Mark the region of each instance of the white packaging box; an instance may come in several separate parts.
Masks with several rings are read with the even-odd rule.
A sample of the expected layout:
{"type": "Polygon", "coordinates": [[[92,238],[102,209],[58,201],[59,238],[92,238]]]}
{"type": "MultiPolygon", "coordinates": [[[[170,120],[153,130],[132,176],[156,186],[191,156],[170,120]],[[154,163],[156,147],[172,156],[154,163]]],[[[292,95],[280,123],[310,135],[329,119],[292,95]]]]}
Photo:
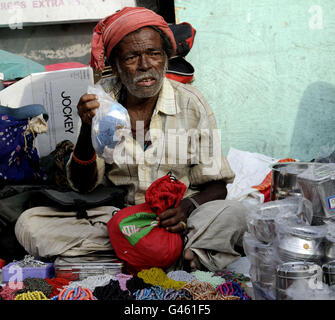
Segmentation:
{"type": "Polygon", "coordinates": [[[8,87],[0,91],[0,105],[16,108],[26,105],[33,104],[39,104],[43,105],[49,115],[48,124],[48,133],[37,134],[36,145],[40,157],[46,156],[55,149],[57,143],[65,140],[69,140],[75,144],[78,134],[78,129],[80,126],[80,119],[77,113],[77,104],[81,96],[87,92],[88,86],[94,86],[94,80],[93,71],[91,67],[69,69],[39,73],[34,73],[28,76],[8,87]]]}

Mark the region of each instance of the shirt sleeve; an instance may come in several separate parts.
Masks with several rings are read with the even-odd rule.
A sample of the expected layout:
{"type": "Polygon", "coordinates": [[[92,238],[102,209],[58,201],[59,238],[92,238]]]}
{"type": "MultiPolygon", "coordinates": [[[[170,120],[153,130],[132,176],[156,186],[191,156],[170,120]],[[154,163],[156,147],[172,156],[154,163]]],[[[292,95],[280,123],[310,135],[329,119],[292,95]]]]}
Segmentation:
{"type": "Polygon", "coordinates": [[[221,137],[222,131],[217,128],[215,116],[212,110],[205,99],[200,92],[197,92],[198,99],[193,101],[199,109],[198,134],[197,140],[198,144],[198,159],[197,163],[191,165],[189,177],[191,186],[196,186],[214,180],[224,180],[227,184],[233,182],[235,175],[222,151],[222,146],[221,137]]]}

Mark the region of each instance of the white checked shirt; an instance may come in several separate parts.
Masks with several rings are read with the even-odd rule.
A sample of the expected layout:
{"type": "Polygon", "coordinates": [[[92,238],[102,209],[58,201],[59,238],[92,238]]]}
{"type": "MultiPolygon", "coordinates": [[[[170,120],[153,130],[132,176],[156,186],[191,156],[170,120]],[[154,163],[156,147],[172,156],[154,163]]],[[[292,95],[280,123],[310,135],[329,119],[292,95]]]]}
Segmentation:
{"type": "MultiPolygon", "coordinates": [[[[232,183],[234,179],[234,174],[222,152],[221,147],[220,134],[217,130],[215,118],[213,112],[202,95],[195,87],[165,78],[152,117],[149,130],[151,141],[151,145],[144,151],[142,145],[130,135],[118,144],[113,153],[113,163],[107,167],[103,158],[97,158],[98,174],[97,185],[102,181],[104,174],[117,186],[128,186],[127,204],[131,205],[145,202],[145,193],[147,189],[154,181],[170,172],[179,180],[187,186],[184,198],[198,192],[195,186],[213,180],[224,180],[228,183],[232,183]]],[[[71,179],[68,180],[74,189],[71,179]]]]}

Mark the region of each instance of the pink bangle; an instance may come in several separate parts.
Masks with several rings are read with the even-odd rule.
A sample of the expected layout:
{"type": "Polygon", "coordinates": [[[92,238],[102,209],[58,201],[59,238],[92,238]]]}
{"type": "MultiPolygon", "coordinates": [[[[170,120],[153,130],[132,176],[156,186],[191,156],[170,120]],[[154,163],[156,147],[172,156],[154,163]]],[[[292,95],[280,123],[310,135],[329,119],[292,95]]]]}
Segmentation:
{"type": "Polygon", "coordinates": [[[88,165],[94,163],[96,159],[96,153],[94,153],[94,155],[90,160],[84,161],[79,159],[75,156],[74,152],[72,153],[73,159],[74,161],[79,164],[84,165],[88,165]]]}

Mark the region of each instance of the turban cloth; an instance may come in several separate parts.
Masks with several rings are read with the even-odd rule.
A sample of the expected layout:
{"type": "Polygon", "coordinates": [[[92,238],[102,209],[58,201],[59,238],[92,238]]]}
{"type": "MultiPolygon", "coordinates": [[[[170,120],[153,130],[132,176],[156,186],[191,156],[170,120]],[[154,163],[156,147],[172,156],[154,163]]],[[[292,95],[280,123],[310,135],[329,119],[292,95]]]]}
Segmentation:
{"type": "Polygon", "coordinates": [[[128,34],[140,28],[147,26],[155,26],[167,35],[172,44],[174,51],[176,51],[176,45],[173,33],[166,22],[162,17],[151,10],[140,7],[126,7],[121,10],[101,20],[94,29],[92,40],[91,59],[90,65],[94,70],[99,71],[104,70],[104,59],[105,55],[109,58],[113,48],[128,34]]]}

